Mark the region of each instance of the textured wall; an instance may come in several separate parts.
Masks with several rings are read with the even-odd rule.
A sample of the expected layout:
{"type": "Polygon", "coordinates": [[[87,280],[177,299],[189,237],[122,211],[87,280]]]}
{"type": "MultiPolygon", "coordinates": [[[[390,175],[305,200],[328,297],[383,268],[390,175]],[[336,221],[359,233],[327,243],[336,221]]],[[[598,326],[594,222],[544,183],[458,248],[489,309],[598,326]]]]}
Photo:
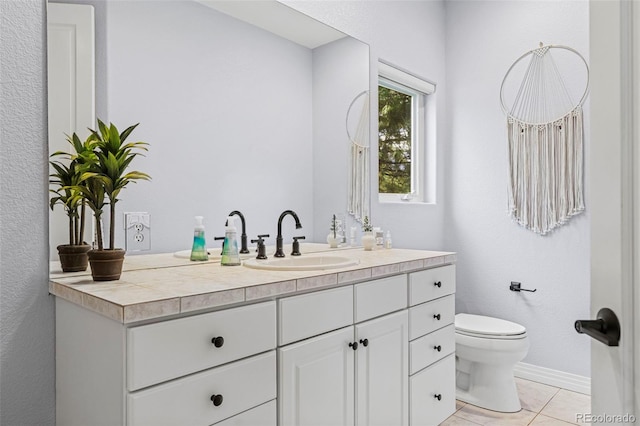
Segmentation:
{"type": "Polygon", "coordinates": [[[41,0],[2,0],[0,4],[0,264],[0,425],[46,425],[55,423],[54,352],[54,316],[53,299],[48,294],[47,155],[45,37],[45,2],[41,0]]]}
{"type": "MultiPolygon", "coordinates": [[[[447,116],[451,138],[448,144],[447,181],[448,197],[445,248],[458,251],[456,307],[458,311],[491,315],[515,321],[527,327],[532,346],[523,362],[590,377],[590,341],[574,332],[573,323],[577,318],[589,318],[590,260],[590,225],[589,198],[585,199],[588,210],[547,236],[539,236],[515,224],[506,214],[507,183],[506,121],[499,102],[500,84],[508,68],[523,53],[538,46],[539,42],[572,46],[589,59],[589,18],[587,1],[528,1],[516,2],[494,1],[449,1],[447,5],[447,73],[449,92],[447,116]],[[508,289],[511,280],[521,282],[524,288],[538,288],[537,293],[514,293],[508,289]]],[[[589,104],[585,108],[585,175],[588,176],[589,132],[589,104]]],[[[572,72],[584,76],[584,66],[577,66],[572,72]]]]}

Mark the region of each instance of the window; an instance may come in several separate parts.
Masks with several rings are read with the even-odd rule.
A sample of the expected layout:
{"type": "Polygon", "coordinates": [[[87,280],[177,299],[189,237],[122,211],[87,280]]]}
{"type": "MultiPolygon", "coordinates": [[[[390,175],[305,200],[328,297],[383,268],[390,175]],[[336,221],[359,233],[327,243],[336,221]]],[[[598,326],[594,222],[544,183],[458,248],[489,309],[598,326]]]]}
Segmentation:
{"type": "Polygon", "coordinates": [[[379,137],[378,146],[378,176],[379,200],[383,202],[404,201],[431,202],[433,193],[427,189],[435,185],[426,185],[434,179],[425,179],[426,176],[432,177],[435,167],[426,168],[428,155],[434,149],[429,149],[431,144],[428,136],[434,132],[427,132],[428,114],[427,116],[428,96],[436,90],[434,85],[405,72],[380,62],[379,69],[378,103],[379,107],[378,128],[379,137]]]}

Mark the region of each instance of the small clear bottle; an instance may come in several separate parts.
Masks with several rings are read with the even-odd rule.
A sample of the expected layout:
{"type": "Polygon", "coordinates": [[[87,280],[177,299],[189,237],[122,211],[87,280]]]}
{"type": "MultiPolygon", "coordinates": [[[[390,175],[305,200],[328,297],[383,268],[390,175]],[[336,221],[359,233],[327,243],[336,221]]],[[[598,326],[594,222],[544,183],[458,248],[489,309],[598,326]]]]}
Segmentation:
{"type": "Polygon", "coordinates": [[[204,261],[208,260],[208,253],[206,247],[205,232],[205,228],[203,224],[203,216],[196,216],[195,218],[196,224],[194,230],[194,235],[192,249],[190,259],[192,261],[204,261]]]}
{"type": "Polygon", "coordinates": [[[389,230],[388,230],[386,234],[385,243],[385,248],[387,249],[391,249],[392,247],[392,243],[391,234],[389,230]]]}

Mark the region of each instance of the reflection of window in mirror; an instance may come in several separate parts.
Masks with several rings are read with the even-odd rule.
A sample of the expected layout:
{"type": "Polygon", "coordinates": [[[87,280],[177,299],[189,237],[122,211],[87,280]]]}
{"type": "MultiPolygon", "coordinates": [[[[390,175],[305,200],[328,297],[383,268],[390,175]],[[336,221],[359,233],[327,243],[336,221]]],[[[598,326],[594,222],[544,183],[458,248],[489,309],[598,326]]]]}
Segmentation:
{"type": "Polygon", "coordinates": [[[433,202],[433,194],[427,181],[432,181],[435,176],[435,163],[427,160],[428,154],[435,151],[432,146],[435,142],[431,136],[436,133],[429,131],[427,123],[432,123],[429,98],[435,91],[434,85],[409,73],[379,62],[378,101],[379,106],[378,129],[378,170],[379,202],[433,202]]]}

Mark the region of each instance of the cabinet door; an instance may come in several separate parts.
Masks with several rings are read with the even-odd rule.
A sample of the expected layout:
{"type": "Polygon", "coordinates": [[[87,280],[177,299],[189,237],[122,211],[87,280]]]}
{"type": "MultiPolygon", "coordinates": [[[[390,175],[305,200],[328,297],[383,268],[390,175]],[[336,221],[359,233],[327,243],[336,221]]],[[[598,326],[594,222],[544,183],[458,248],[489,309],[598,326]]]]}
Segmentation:
{"type": "Polygon", "coordinates": [[[354,367],[355,351],[348,344],[353,341],[354,333],[352,326],[278,349],[279,353],[279,413],[281,426],[330,426],[353,425],[354,419],[354,367]]]}
{"type": "Polygon", "coordinates": [[[409,376],[408,315],[406,311],[397,313],[356,325],[356,339],[359,344],[357,351],[356,374],[356,424],[360,426],[370,426],[407,425],[409,401],[408,380],[409,376]]]}

